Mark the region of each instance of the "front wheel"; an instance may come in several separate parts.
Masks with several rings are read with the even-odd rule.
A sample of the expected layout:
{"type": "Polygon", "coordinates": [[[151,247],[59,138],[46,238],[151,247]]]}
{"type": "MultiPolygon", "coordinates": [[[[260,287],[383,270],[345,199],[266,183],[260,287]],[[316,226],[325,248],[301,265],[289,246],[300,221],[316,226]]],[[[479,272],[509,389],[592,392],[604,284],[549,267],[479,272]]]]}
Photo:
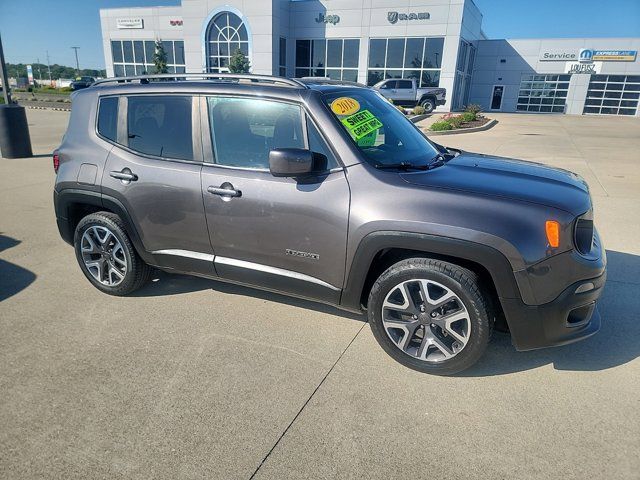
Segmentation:
{"type": "Polygon", "coordinates": [[[119,217],[111,212],[98,212],[84,217],[77,225],[74,237],[74,246],[77,260],[85,276],[98,289],[108,294],[119,296],[126,295],[142,287],[148,280],[152,269],[139,257],[132,244],[119,217]]]}
{"type": "Polygon", "coordinates": [[[425,113],[429,114],[432,113],[436,106],[434,100],[430,98],[429,98],[422,100],[421,105],[425,110],[425,113]]]}
{"type": "Polygon", "coordinates": [[[423,372],[440,375],[452,375],[468,368],[477,362],[484,352],[490,339],[493,324],[486,301],[480,289],[477,276],[469,270],[447,262],[424,258],[412,258],[397,263],[389,268],[378,278],[371,290],[368,303],[368,318],[373,333],[377,341],[390,356],[407,367],[423,372]]]}

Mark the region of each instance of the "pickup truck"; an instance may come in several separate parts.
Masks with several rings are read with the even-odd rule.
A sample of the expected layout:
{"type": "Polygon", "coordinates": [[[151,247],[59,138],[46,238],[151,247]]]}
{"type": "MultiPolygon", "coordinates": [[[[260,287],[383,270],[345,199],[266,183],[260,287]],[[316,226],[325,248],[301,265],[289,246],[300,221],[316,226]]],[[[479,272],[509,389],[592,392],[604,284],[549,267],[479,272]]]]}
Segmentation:
{"type": "Polygon", "coordinates": [[[437,106],[446,104],[446,89],[437,87],[418,88],[416,79],[387,79],[376,84],[372,87],[385,97],[392,101],[396,105],[411,107],[420,105],[424,108],[426,113],[431,113],[437,106]]]}

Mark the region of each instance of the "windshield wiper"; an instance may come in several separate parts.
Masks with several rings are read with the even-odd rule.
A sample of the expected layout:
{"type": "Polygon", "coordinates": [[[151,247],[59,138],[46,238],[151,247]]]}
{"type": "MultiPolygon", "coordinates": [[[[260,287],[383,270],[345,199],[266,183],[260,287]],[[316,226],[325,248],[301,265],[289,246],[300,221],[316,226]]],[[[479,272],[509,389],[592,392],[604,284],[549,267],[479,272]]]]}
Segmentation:
{"type": "Polygon", "coordinates": [[[431,164],[417,165],[412,163],[406,162],[399,162],[401,163],[387,164],[379,164],[375,165],[375,168],[383,170],[394,169],[407,171],[408,170],[428,170],[431,164]]]}

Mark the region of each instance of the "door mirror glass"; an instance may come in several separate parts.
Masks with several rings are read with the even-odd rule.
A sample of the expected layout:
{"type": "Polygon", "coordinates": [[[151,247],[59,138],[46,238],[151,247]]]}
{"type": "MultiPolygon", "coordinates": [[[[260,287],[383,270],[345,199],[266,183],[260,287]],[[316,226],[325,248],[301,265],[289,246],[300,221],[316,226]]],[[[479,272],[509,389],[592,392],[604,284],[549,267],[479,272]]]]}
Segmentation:
{"type": "Polygon", "coordinates": [[[276,177],[297,177],[307,175],[325,169],[320,164],[323,159],[326,164],[326,157],[321,154],[315,154],[309,150],[296,148],[278,148],[270,151],[269,156],[269,165],[271,174],[276,177]]]}

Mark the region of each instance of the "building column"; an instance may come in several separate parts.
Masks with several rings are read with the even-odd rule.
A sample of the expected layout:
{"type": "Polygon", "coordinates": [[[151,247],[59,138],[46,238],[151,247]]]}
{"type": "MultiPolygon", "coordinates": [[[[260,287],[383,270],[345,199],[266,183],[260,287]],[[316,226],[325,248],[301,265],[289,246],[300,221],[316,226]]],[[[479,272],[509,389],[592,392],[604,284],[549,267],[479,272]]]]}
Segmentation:
{"type": "Polygon", "coordinates": [[[567,114],[582,115],[586,98],[591,74],[573,74],[570,79],[566,102],[567,104],[565,113],[567,114]]]}

